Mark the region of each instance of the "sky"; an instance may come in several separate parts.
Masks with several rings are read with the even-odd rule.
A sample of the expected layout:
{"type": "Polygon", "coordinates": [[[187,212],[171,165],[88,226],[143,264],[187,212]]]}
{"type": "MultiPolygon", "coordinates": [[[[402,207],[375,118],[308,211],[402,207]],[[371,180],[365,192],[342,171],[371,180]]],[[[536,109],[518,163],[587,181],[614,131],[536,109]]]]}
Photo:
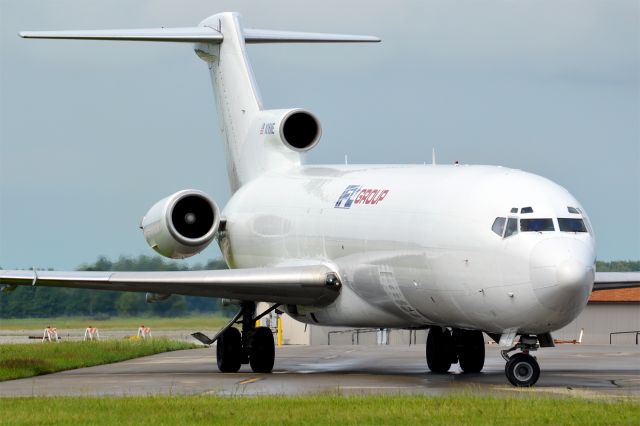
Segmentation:
{"type": "MultiPolygon", "coordinates": [[[[383,43],[362,45],[249,45],[248,52],[266,108],[306,107],[321,119],[323,140],[305,157],[309,164],[343,163],[345,154],[351,163],[413,163],[430,161],[433,147],[439,162],[501,165],[540,174],[567,188],[587,209],[596,232],[599,260],[640,259],[640,2],[632,1],[558,0],[336,1],[170,1],[92,0],[22,1],[0,0],[0,266],[6,268],[43,268],[72,269],[103,256],[153,254],[138,228],[141,218],[156,201],[185,187],[203,189],[223,207],[230,197],[221,139],[207,67],[187,44],[35,40],[19,39],[17,31],[194,26],[209,15],[225,11],[239,11],[247,27],[271,29],[377,35],[383,43]]],[[[220,255],[214,244],[188,263],[202,262],[220,255]]]]}

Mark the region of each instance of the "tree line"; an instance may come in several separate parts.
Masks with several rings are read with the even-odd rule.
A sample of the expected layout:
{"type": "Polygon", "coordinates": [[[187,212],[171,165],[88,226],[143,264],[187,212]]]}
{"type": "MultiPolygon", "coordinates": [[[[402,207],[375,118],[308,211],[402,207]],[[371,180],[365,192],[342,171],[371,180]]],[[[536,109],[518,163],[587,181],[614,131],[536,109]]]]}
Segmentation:
{"type": "Polygon", "coordinates": [[[640,271],[640,261],[612,261],[608,262],[598,261],[596,264],[596,270],[599,272],[629,272],[640,271]]]}
{"type": "MultiPolygon", "coordinates": [[[[200,297],[174,295],[166,300],[153,303],[146,303],[144,293],[93,290],[87,289],[53,288],[20,286],[15,290],[6,294],[0,294],[0,318],[54,317],[61,316],[89,316],[99,319],[117,315],[124,316],[143,315],[182,316],[194,313],[212,313],[221,309],[219,299],[200,297]]],[[[224,259],[215,259],[190,267],[175,261],[167,261],[160,257],[143,255],[136,257],[122,256],[114,261],[102,256],[93,263],[80,265],[76,270],[83,271],[175,271],[227,269],[224,259]]]]}
{"type": "MultiPolygon", "coordinates": [[[[145,302],[145,293],[105,291],[84,289],[72,289],[20,286],[13,292],[6,294],[0,294],[0,318],[52,317],[61,316],[91,316],[97,319],[118,315],[123,316],[143,315],[180,316],[195,313],[212,313],[221,310],[220,299],[174,295],[168,299],[150,304],[145,302]]],[[[137,257],[121,256],[116,262],[101,256],[95,263],[82,265],[76,270],[83,271],[143,271],[206,270],[227,269],[226,263],[221,259],[214,259],[202,264],[197,264],[191,267],[161,258],[141,255],[137,257]]],[[[620,271],[640,271],[640,261],[615,261],[607,262],[597,261],[597,270],[603,272],[620,271]]]]}

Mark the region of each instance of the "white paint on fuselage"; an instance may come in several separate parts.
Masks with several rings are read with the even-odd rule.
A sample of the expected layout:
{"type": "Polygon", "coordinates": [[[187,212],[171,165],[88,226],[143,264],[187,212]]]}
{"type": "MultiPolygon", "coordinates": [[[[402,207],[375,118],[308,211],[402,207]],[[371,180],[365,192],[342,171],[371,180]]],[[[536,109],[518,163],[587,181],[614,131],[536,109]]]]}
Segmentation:
{"type": "Polygon", "coordinates": [[[220,243],[228,263],[235,268],[281,265],[309,261],[331,263],[339,273],[344,286],[338,299],[327,307],[299,307],[296,318],[306,322],[344,326],[413,327],[434,324],[496,332],[514,328],[526,333],[541,333],[557,329],[573,320],[585,306],[592,287],[595,246],[592,234],[559,232],[556,217],[569,217],[567,206],[580,208],[579,203],[563,188],[544,178],[517,170],[491,166],[404,165],[400,166],[308,166],[277,172],[269,172],[247,183],[235,193],[222,214],[227,220],[225,240],[220,243]],[[556,232],[521,232],[506,239],[496,235],[491,229],[495,217],[554,218],[556,232]],[[336,203],[350,184],[389,192],[376,204],[354,203],[348,208],[335,208],[336,203]],[[533,207],[534,213],[524,215],[510,214],[511,207],[533,207]]]}

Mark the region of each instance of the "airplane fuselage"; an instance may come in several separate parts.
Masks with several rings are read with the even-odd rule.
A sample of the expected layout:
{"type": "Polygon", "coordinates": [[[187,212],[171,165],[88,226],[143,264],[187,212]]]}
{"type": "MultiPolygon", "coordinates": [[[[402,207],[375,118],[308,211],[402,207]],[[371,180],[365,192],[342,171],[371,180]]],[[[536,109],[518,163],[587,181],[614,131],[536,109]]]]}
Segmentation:
{"type": "Polygon", "coordinates": [[[323,262],[335,266],[344,285],[340,295],[329,307],[287,306],[287,311],[296,319],[313,324],[378,327],[421,327],[432,324],[502,333],[509,329],[522,333],[543,333],[558,329],[572,321],[584,308],[593,285],[595,250],[594,237],[584,210],[568,191],[547,179],[517,170],[501,167],[456,165],[346,166],[310,166],[270,172],[248,183],[235,193],[223,212],[227,225],[218,242],[227,261],[232,268],[279,266],[323,262]],[[586,228],[581,232],[561,231],[558,218],[584,222],[586,228]],[[533,218],[548,227],[526,232],[525,222],[533,218]],[[501,230],[492,230],[497,218],[506,218],[501,230]],[[517,228],[511,236],[506,228],[509,217],[517,228]]]}

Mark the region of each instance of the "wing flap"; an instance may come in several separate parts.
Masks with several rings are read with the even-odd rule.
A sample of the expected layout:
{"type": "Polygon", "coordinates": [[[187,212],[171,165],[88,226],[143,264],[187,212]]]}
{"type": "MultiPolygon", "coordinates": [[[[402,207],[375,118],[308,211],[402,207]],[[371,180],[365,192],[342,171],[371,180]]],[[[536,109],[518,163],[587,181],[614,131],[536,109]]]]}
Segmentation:
{"type": "Polygon", "coordinates": [[[0,272],[0,284],[10,286],[36,286],[77,288],[170,294],[211,297],[270,302],[284,304],[325,305],[333,301],[339,293],[340,285],[337,274],[325,265],[302,266],[203,271],[139,272],[73,272],[5,270],[0,272]]]}
{"type": "Polygon", "coordinates": [[[617,289],[640,287],[640,272],[596,272],[595,275],[594,286],[593,290],[596,291],[602,290],[617,289]]]}

